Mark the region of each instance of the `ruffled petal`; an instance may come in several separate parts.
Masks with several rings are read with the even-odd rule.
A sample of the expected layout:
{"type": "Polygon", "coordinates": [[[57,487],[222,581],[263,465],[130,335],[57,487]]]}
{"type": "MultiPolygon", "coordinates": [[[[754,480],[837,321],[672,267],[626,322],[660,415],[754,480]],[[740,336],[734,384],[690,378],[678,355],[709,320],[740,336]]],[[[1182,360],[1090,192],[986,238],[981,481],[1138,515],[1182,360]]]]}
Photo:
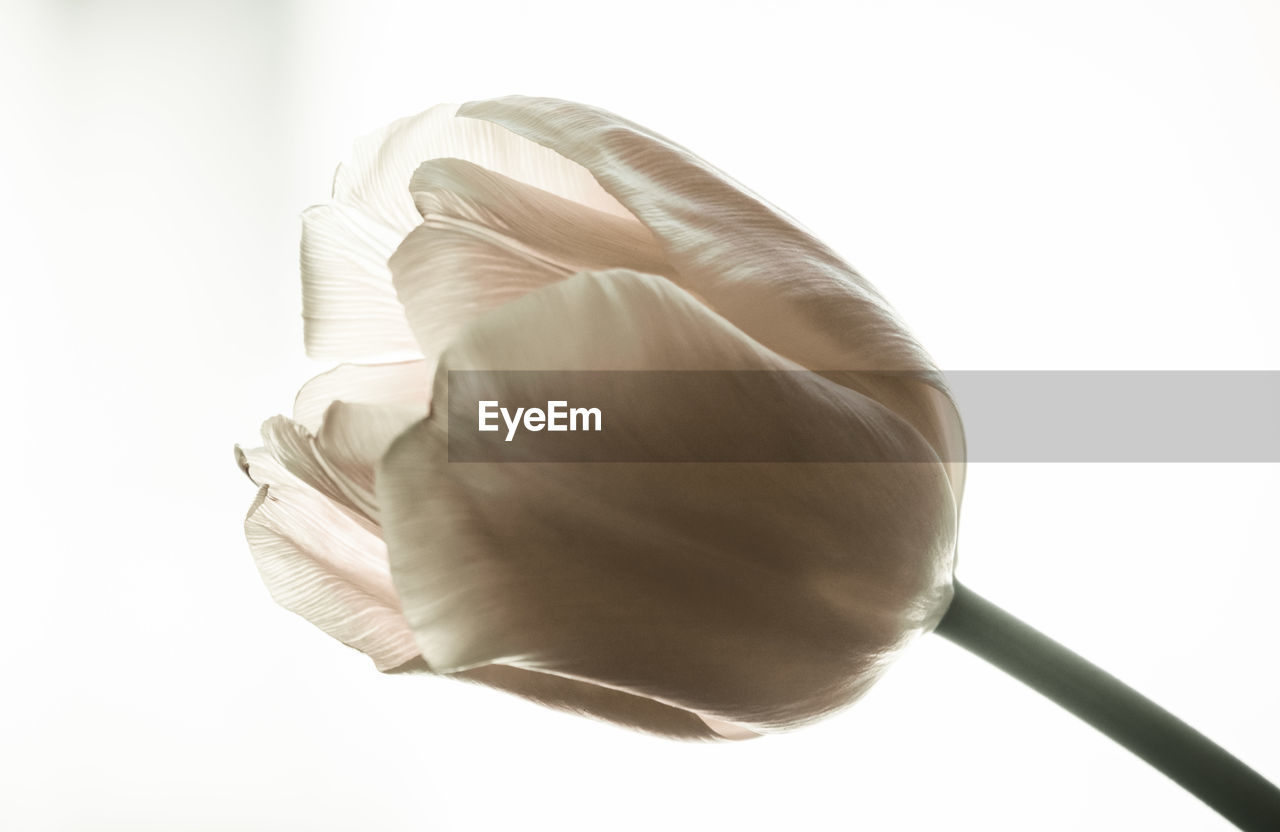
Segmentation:
{"type": "Polygon", "coordinates": [[[926,380],[859,376],[858,389],[901,415],[925,436],[947,466],[957,498],[962,490],[964,449],[962,428],[953,404],[929,357],[873,286],[793,220],[681,146],[638,125],[599,109],[566,101],[514,96],[462,105],[457,115],[495,124],[552,149],[589,170],[601,186],[651,230],[677,274],[677,280],[757,341],[811,369],[841,371],[906,371],[926,380]]]}
{"type": "Polygon", "coordinates": [[[386,549],[377,522],[377,508],[372,495],[376,462],[401,429],[422,417],[417,408],[334,403],[327,411],[318,436],[281,415],[263,424],[264,447],[246,450],[236,447],[237,463],[260,489],[245,523],[246,535],[263,579],[276,601],[339,640],[371,656],[380,671],[397,667],[419,655],[390,578],[386,549]]]}
{"type": "Polygon", "coordinates": [[[434,363],[419,359],[405,362],[366,365],[360,364],[342,364],[309,380],[298,393],[294,403],[293,419],[313,432],[319,430],[325,412],[336,401],[359,404],[415,407],[424,417],[429,409],[431,382],[434,372],[434,363]]]}
{"type": "Polygon", "coordinates": [[[248,452],[240,451],[243,467],[257,485],[301,483],[353,512],[353,518],[374,534],[378,534],[378,509],[374,493],[375,465],[392,441],[406,428],[423,417],[423,411],[416,406],[359,404],[334,402],[325,413],[319,430],[314,434],[304,426],[282,416],[270,418],[262,426],[263,448],[248,452]]]}
{"type": "Polygon", "coordinates": [[[388,670],[404,664],[419,654],[413,636],[403,617],[388,572],[385,544],[347,511],[307,486],[263,485],[245,521],[246,536],[263,581],[278,604],[303,617],[338,640],[370,656],[379,670],[388,670]]]}
{"type": "Polygon", "coordinates": [[[377,526],[359,513],[359,509],[346,497],[342,488],[337,482],[333,473],[320,457],[315,445],[314,436],[304,427],[283,416],[275,416],[265,421],[260,429],[264,445],[260,452],[271,462],[255,464],[259,459],[251,455],[246,472],[255,483],[261,485],[280,485],[301,483],[326,498],[341,504],[354,513],[353,519],[364,524],[371,533],[377,533],[377,526]],[[281,469],[292,476],[287,478],[278,474],[281,469]]]}
{"type": "MultiPolygon", "coordinates": [[[[956,508],[941,464],[896,460],[934,458],[926,442],[908,423],[868,397],[807,372],[759,345],[668,280],[621,271],[575,276],[501,307],[469,327],[441,359],[441,370],[774,370],[775,389],[745,388],[738,399],[657,401],[635,397],[626,383],[614,384],[607,406],[617,458],[642,459],[717,442],[715,430],[695,429],[688,415],[747,407],[759,425],[758,442],[786,457],[811,434],[838,445],[821,452],[881,461],[850,463],[449,463],[449,454],[479,435],[462,427],[449,436],[448,408],[441,406],[395,441],[380,464],[377,489],[395,584],[424,659],[436,672],[463,672],[498,664],[559,676],[642,697],[757,733],[794,728],[844,707],[862,695],[912,637],[933,627],[950,599],[956,508]]],[[[437,398],[445,395],[443,372],[437,379],[437,398]]],[[[512,385],[528,384],[528,376],[512,375],[512,385]]]]}

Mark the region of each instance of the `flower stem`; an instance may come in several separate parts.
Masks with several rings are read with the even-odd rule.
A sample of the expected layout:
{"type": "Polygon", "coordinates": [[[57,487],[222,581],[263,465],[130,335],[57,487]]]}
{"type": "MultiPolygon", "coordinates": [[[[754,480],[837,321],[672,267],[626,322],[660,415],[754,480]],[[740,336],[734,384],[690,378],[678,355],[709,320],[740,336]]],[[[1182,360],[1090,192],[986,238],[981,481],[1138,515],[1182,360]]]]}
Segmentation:
{"type": "Polygon", "coordinates": [[[1174,780],[1242,830],[1269,832],[1280,830],[1280,790],[1199,732],[1114,677],[958,583],[955,597],[936,632],[1003,670],[1087,722],[1174,780]]]}

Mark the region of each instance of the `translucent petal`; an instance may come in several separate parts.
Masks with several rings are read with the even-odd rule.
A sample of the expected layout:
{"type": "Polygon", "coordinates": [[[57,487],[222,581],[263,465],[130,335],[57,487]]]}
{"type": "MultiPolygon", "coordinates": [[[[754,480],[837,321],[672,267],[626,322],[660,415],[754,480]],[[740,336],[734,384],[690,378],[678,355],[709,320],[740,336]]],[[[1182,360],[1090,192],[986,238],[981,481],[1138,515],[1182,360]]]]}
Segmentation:
{"type": "Polygon", "coordinates": [[[556,153],[494,125],[454,117],[457,105],[444,103],[412,117],[403,118],[357,141],[350,164],[340,166],[334,178],[333,199],[337,201],[357,206],[392,230],[404,235],[419,223],[420,217],[406,188],[410,178],[421,163],[430,159],[450,157],[466,160],[555,194],[622,217],[628,213],[598,185],[589,173],[556,153]]]}
{"type": "Polygon", "coordinates": [[[263,581],[276,601],[340,641],[370,656],[381,671],[403,665],[419,653],[405,621],[389,577],[385,548],[381,539],[335,502],[307,487],[292,485],[266,485],[261,488],[245,522],[246,536],[263,581]]]}
{"type": "Polygon", "coordinates": [[[314,206],[302,214],[301,264],[304,335],[307,352],[311,357],[348,360],[391,355],[416,356],[417,348],[392,284],[386,261],[405,236],[380,224],[356,208],[338,204],[314,206]]]}
{"type": "Polygon", "coordinates": [[[376,522],[379,514],[374,489],[376,464],[393,440],[405,429],[423,417],[418,408],[411,406],[389,406],[335,402],[326,412],[321,429],[315,437],[314,446],[317,458],[333,481],[342,490],[343,500],[376,522]]]}
{"type": "Polygon", "coordinates": [[[378,510],[374,492],[375,465],[391,442],[407,427],[422,418],[422,411],[415,406],[359,404],[334,402],[325,413],[319,430],[314,434],[304,426],[282,416],[268,419],[262,426],[263,448],[241,454],[249,462],[245,470],[258,485],[300,482],[355,513],[355,520],[362,523],[373,533],[378,534],[378,510]],[[282,477],[281,471],[287,472],[291,477],[282,477]]]}
{"type": "Polygon", "coordinates": [[[422,353],[429,363],[434,363],[451,338],[478,315],[567,276],[570,272],[559,265],[545,261],[529,250],[512,244],[498,233],[467,223],[428,219],[408,236],[392,258],[391,265],[400,300],[422,353]]]}
{"type": "MultiPolygon", "coordinates": [[[[457,115],[499,125],[557,152],[588,169],[602,186],[652,231],[681,282],[753,338],[808,368],[819,370],[875,370],[932,373],[935,365],[873,286],[794,221],[679,145],[638,125],[602,110],[561,100],[514,96],[462,105],[457,115]]],[[[945,461],[957,496],[961,493],[963,478],[963,433],[955,408],[938,377],[927,383],[898,378],[860,376],[859,389],[911,422],[945,461]]]]}
{"type": "Polygon", "coordinates": [[[396,288],[421,351],[432,361],[460,328],[483,312],[583,269],[619,267],[661,271],[667,267],[650,233],[631,216],[621,217],[590,208],[461,160],[443,159],[423,163],[409,185],[424,221],[408,235],[390,261],[396,288]]]}
{"type": "Polygon", "coordinates": [[[467,160],[547,192],[611,216],[631,218],[627,211],[601,189],[588,172],[556,153],[492,124],[453,117],[457,105],[441,105],[418,115],[400,120],[355,142],[351,163],[340,166],[335,176],[332,203],[309,209],[303,216],[302,265],[305,336],[308,353],[314,357],[350,360],[410,356],[415,345],[398,304],[385,263],[396,247],[422,220],[409,193],[409,180],[424,161],[442,158],[467,160]]]}
{"type": "MultiPolygon", "coordinates": [[[[874,400],[811,373],[778,373],[775,395],[742,394],[740,399],[664,401],[636,398],[620,383],[608,403],[619,455],[631,458],[716,441],[714,431],[694,430],[688,414],[747,408],[761,425],[760,442],[787,452],[811,434],[843,444],[871,461],[856,463],[595,463],[547,462],[449,463],[449,452],[478,434],[460,427],[450,435],[445,406],[401,435],[383,458],[376,486],[396,587],[426,663],[440,673],[503,665],[569,678],[636,695],[757,733],[793,728],[842,708],[862,694],[913,636],[932,628],[950,598],[956,510],[942,465],[898,460],[932,458],[928,445],[910,425],[874,400]]],[[[732,369],[796,371],[797,365],[764,348],[666,279],[618,271],[574,276],[492,311],[466,330],[442,358],[441,369],[633,370],[732,369]]],[[[435,395],[445,396],[441,374],[435,395]]]]}

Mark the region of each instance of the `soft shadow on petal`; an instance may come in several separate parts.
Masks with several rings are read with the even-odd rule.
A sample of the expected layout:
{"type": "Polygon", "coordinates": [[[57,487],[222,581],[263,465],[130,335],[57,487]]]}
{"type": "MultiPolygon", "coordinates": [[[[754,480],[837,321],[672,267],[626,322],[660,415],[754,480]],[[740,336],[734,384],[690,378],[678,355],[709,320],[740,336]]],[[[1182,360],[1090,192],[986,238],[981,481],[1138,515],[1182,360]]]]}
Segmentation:
{"type": "Polygon", "coordinates": [[[362,404],[416,407],[424,417],[429,409],[431,379],[434,373],[434,364],[422,359],[411,361],[380,364],[342,364],[311,379],[301,388],[294,402],[293,419],[313,432],[319,429],[325,412],[336,401],[362,404]]]}
{"type": "Polygon", "coordinates": [[[245,521],[246,536],[263,581],[278,604],[303,617],[338,640],[370,656],[379,670],[388,670],[404,664],[419,653],[403,617],[387,569],[385,547],[381,539],[334,502],[305,486],[263,485],[245,521]]]}
{"type": "Polygon", "coordinates": [[[360,209],[336,204],[314,206],[302,214],[301,264],[304,337],[307,353],[310,357],[349,360],[379,356],[402,355],[416,357],[417,348],[392,284],[387,260],[405,236],[367,217],[360,209]]]}
{"type": "MultiPolygon", "coordinates": [[[[770,396],[744,391],[740,399],[656,401],[630,397],[628,385],[618,384],[608,405],[621,459],[716,443],[716,431],[696,428],[689,417],[731,407],[750,411],[760,426],[759,441],[789,459],[810,432],[872,461],[853,463],[450,463],[446,406],[399,436],[380,464],[377,488],[396,588],[425,660],[437,671],[458,672],[505,665],[592,682],[761,733],[796,727],[843,708],[860,696],[913,637],[933,627],[950,599],[956,508],[941,464],[896,460],[934,458],[928,445],[910,425],[875,401],[811,373],[779,372],[770,396]]],[[[618,271],[575,276],[497,309],[468,328],[442,358],[442,370],[742,369],[795,371],[798,367],[742,335],[735,327],[666,279],[618,271]]],[[[436,396],[445,396],[443,373],[438,375],[436,396]]],[[[479,434],[462,429],[454,443],[479,434]]]]}
{"type": "MultiPolygon", "coordinates": [[[[601,185],[653,232],[677,274],[677,280],[758,341],[810,369],[838,371],[873,370],[935,374],[932,361],[874,287],[793,220],[681,146],[634,123],[590,106],[552,99],[514,96],[462,105],[457,115],[496,124],[554,150],[591,171],[601,185]]],[[[858,376],[858,389],[906,418],[924,435],[945,462],[958,500],[962,491],[964,447],[960,420],[939,376],[927,382],[858,376]]]]}

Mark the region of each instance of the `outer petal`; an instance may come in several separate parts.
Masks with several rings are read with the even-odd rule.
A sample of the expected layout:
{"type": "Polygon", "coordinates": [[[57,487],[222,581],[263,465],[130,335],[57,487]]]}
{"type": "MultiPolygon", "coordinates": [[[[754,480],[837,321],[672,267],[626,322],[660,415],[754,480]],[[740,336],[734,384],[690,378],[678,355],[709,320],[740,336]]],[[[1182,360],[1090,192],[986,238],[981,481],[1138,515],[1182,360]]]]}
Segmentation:
{"type": "MultiPolygon", "coordinates": [[[[446,407],[401,435],[382,460],[377,487],[396,587],[426,662],[438,672],[461,672],[496,664],[522,668],[629,693],[758,732],[777,731],[814,720],[856,700],[913,636],[932,627],[950,599],[956,508],[941,464],[891,461],[932,457],[927,444],[909,424],[867,397],[817,377],[780,373],[778,395],[730,401],[676,402],[629,400],[623,384],[608,411],[627,425],[616,433],[620,455],[643,457],[647,449],[716,440],[670,417],[673,409],[753,408],[761,425],[760,441],[790,449],[812,427],[879,463],[448,463],[446,407]]],[[[481,319],[442,357],[441,369],[797,369],[795,365],[754,343],[687,293],[662,278],[617,272],[577,276],[502,307],[481,319]]]]}
{"type": "Polygon", "coordinates": [[[369,655],[381,671],[401,666],[419,653],[404,618],[389,577],[384,542],[342,507],[304,485],[279,484],[262,486],[245,522],[246,536],[263,580],[276,601],[339,640],[369,655]]]}
{"type": "MultiPolygon", "coordinates": [[[[638,125],[599,109],[554,99],[509,97],[463,105],[457,114],[499,125],[553,150],[589,169],[602,186],[654,233],[682,283],[753,338],[808,368],[819,370],[883,370],[933,373],[933,363],[877,291],[837,256],[788,217],[682,147],[638,125]]],[[[958,416],[939,378],[930,384],[894,379],[873,380],[861,375],[859,389],[899,413],[921,432],[944,460],[958,497],[963,479],[963,435],[958,416]]]]}
{"type": "Polygon", "coordinates": [[[380,671],[394,668],[419,655],[391,581],[385,544],[381,538],[373,492],[375,463],[398,433],[422,416],[417,408],[335,403],[328,409],[318,436],[282,416],[267,421],[263,427],[264,447],[245,451],[237,448],[237,460],[250,478],[261,487],[245,523],[246,535],[263,579],[276,601],[338,639],[372,657],[380,671]]]}

